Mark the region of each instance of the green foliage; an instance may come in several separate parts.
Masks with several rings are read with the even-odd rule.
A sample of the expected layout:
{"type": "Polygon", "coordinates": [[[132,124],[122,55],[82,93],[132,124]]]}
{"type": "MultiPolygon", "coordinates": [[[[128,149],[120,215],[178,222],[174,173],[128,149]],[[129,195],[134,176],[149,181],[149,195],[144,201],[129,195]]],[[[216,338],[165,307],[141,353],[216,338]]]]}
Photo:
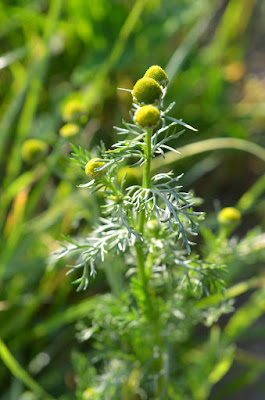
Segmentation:
{"type": "MultiPolygon", "coordinates": [[[[167,100],[176,102],[169,115],[179,123],[173,123],[168,133],[169,144],[175,150],[177,148],[181,154],[162,148],[150,164],[153,174],[185,171],[180,183],[188,189],[192,186],[198,196],[193,206],[207,211],[205,222],[201,221],[197,248],[200,257],[195,257],[193,246],[190,268],[182,264],[185,246],[171,256],[178,260],[173,269],[160,269],[162,252],[149,254],[150,264],[157,266],[155,273],[148,275],[151,293],[169,325],[165,334],[165,344],[168,337],[170,360],[163,360],[165,371],[178,378],[168,384],[168,398],[195,399],[204,396],[209,400],[240,396],[248,390],[250,397],[264,397],[264,389],[259,384],[261,374],[264,373],[264,360],[253,352],[264,338],[264,323],[260,317],[264,313],[262,288],[264,285],[264,86],[261,38],[264,36],[264,9],[261,1],[231,0],[226,5],[215,0],[186,0],[88,1],[87,0],[40,0],[0,1],[0,336],[3,344],[0,363],[0,400],[37,400],[47,393],[59,400],[103,397],[104,391],[110,398],[142,399],[147,372],[161,367],[148,364],[144,376],[140,364],[132,361],[141,356],[133,348],[119,352],[132,358],[96,361],[96,337],[104,340],[104,321],[108,311],[113,313],[113,321],[107,325],[124,332],[133,344],[134,337],[126,333],[126,304],[131,306],[133,295],[129,299],[123,293],[135,293],[134,309],[150,315],[143,293],[142,285],[134,268],[136,256],[106,255],[105,263],[98,262],[96,278],[90,278],[88,291],[76,293],[70,280],[80,278],[80,269],[67,278],[64,260],[58,261],[51,254],[62,240],[61,231],[79,245],[85,237],[89,237],[101,215],[100,205],[106,201],[102,189],[92,193],[89,189],[75,188],[83,184],[85,164],[106,151],[97,147],[103,138],[107,149],[118,140],[111,126],[120,124],[121,117],[128,122],[131,94],[116,90],[117,86],[131,89],[148,65],[162,64],[170,81],[168,85],[167,100]],[[221,232],[216,218],[221,207],[235,206],[242,214],[241,224],[233,232],[221,232]],[[21,149],[28,139],[41,140],[49,150],[44,159],[37,159],[34,164],[24,162],[21,149]],[[66,121],[74,125],[77,135],[71,136],[74,162],[68,162],[71,150],[67,138],[59,135],[66,121]],[[179,116],[200,130],[192,135],[179,135],[175,130],[181,122],[179,116]],[[203,274],[218,273],[218,287],[211,287],[203,274]],[[80,344],[82,329],[93,335],[80,344]],[[175,286],[182,285],[181,293],[176,293],[175,286]],[[121,309],[121,322],[118,323],[118,310],[121,309]],[[217,293],[206,296],[207,290],[217,293]]],[[[115,158],[119,166],[109,165],[107,176],[119,175],[116,182],[124,194],[126,187],[141,185],[142,166],[130,168],[127,165],[137,162],[137,156],[119,161],[131,144],[138,155],[138,145],[126,131],[123,139],[129,139],[105,159],[115,158]]],[[[153,232],[146,226],[146,245],[155,249],[163,238],[164,232],[153,232]]],[[[159,386],[159,375],[145,384],[159,386]]],[[[75,265],[78,255],[73,252],[68,264],[75,265]]],[[[130,131],[132,127],[126,123],[121,129],[130,131]]],[[[140,334],[137,326],[137,339],[143,348],[140,334]]],[[[157,141],[167,139],[162,131],[157,141]]],[[[139,319],[139,312],[129,318],[139,319]]],[[[171,253],[173,245],[164,250],[171,253]]],[[[140,318],[142,324],[146,326],[146,319],[140,318]]]]}
{"type": "MultiPolygon", "coordinates": [[[[166,159],[167,151],[176,152],[168,143],[182,134],[170,131],[179,124],[195,131],[192,127],[167,115],[174,103],[164,110],[162,97],[160,101],[162,125],[155,130],[123,121],[124,128],[116,128],[119,134],[126,135],[126,139],[118,142],[107,152],[103,146],[97,162],[97,168],[109,167],[107,175],[91,176],[89,182],[79,186],[101,192],[105,200],[103,215],[94,231],[79,244],[68,237],[59,257],[79,252],[77,264],[71,267],[69,274],[82,270],[82,276],[73,282],[78,284],[78,291],[87,288],[90,274],[95,277],[98,262],[106,263],[105,254],[115,251],[114,261],[121,253],[126,264],[125,272],[128,276],[128,283],[117,295],[98,303],[90,316],[92,325],[80,324],[78,337],[80,341],[93,340],[93,356],[86,366],[86,371],[93,371],[96,378],[83,392],[84,397],[99,399],[109,397],[138,398],[141,394],[151,399],[174,398],[185,398],[207,399],[213,384],[217,383],[227,372],[233,363],[235,351],[225,334],[223,338],[219,329],[213,327],[211,336],[200,351],[187,348],[179,354],[179,347],[188,344],[193,327],[201,323],[209,327],[218,322],[221,316],[233,312],[233,303],[228,301],[206,308],[196,308],[196,301],[223,291],[225,283],[224,264],[212,264],[211,259],[219,260],[217,254],[224,258],[227,236],[232,230],[223,230],[223,219],[220,234],[216,237],[210,230],[204,229],[204,236],[207,247],[204,262],[195,254],[191,254],[191,242],[188,236],[196,234],[200,213],[193,210],[194,202],[191,194],[183,192],[178,184],[182,176],[174,177],[173,173],[159,173],[150,177],[151,161],[157,154],[162,154],[166,159]],[[117,168],[125,160],[135,159],[134,166],[143,166],[143,185],[131,185],[124,190],[117,173],[117,168]],[[179,238],[184,243],[188,258],[179,245],[179,238]],[[190,356],[192,361],[188,375],[186,363],[190,356]],[[151,222],[158,228],[152,232],[147,224],[151,222]],[[175,386],[176,373],[179,380],[175,386]],[[178,354],[177,359],[170,354],[178,354]],[[134,377],[132,386],[130,376],[134,377]],[[93,369],[98,364],[97,372],[93,369]]],[[[73,147],[75,160],[83,162],[84,150],[73,147]]],[[[223,210],[219,216],[228,210],[228,218],[240,215],[238,211],[230,207],[223,210]]],[[[131,114],[132,121],[141,109],[134,103],[131,114]]],[[[85,360],[80,354],[80,363],[85,360]]],[[[80,387],[84,384],[85,380],[81,380],[80,387]]]]}

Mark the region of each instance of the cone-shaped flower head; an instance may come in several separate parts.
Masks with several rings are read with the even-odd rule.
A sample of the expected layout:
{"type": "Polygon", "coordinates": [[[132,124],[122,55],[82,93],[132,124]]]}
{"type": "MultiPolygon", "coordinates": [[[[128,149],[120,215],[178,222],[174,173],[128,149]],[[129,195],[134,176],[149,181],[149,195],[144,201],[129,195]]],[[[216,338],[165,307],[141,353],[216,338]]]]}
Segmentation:
{"type": "Polygon", "coordinates": [[[232,207],[225,207],[227,208],[223,208],[218,215],[218,221],[221,225],[226,226],[237,226],[239,223],[241,219],[241,215],[240,211],[232,207]]]}
{"type": "Polygon", "coordinates": [[[28,139],[23,143],[22,148],[22,159],[28,163],[33,163],[38,161],[42,159],[47,154],[48,150],[48,146],[44,141],[37,139],[28,139]]]}
{"type": "Polygon", "coordinates": [[[97,170],[104,165],[104,162],[99,161],[97,158],[93,158],[95,159],[91,159],[86,165],[85,168],[85,172],[87,176],[91,179],[98,179],[104,175],[105,173],[105,169],[103,169],[97,170]]]}
{"type": "Polygon", "coordinates": [[[79,132],[79,127],[77,125],[68,123],[70,124],[67,124],[63,125],[59,131],[59,133],[61,136],[66,138],[74,136],[79,132]]]}
{"type": "Polygon", "coordinates": [[[163,94],[162,90],[160,86],[154,79],[146,77],[139,79],[134,86],[132,93],[134,102],[135,102],[140,105],[155,104],[159,104],[161,100],[163,94]]]}
{"type": "Polygon", "coordinates": [[[144,106],[139,108],[136,112],[134,116],[134,120],[137,124],[143,128],[152,128],[156,126],[159,123],[160,119],[160,113],[156,106],[150,105],[146,105],[144,106]]]}
{"type": "Polygon", "coordinates": [[[152,78],[157,82],[163,87],[165,88],[167,85],[169,81],[168,77],[164,70],[159,66],[157,65],[153,65],[147,70],[144,76],[145,77],[152,78]]]}

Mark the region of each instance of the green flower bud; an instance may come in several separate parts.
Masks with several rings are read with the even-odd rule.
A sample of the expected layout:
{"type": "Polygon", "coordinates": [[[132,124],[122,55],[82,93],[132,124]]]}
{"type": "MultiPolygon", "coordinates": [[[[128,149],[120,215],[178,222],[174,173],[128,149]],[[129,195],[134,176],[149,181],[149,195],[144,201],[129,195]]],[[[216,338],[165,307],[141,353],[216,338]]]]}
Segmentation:
{"type": "Polygon", "coordinates": [[[158,234],[161,228],[161,226],[159,222],[155,219],[152,219],[147,222],[146,226],[149,232],[155,234],[155,235],[158,234]]]}
{"type": "Polygon", "coordinates": [[[163,94],[162,90],[160,86],[154,79],[145,77],[140,79],[139,79],[134,86],[132,93],[134,102],[135,102],[140,105],[153,104],[159,104],[161,100],[163,94]]]}
{"type": "Polygon", "coordinates": [[[91,159],[86,165],[85,168],[85,172],[87,176],[91,179],[98,179],[104,175],[105,173],[105,169],[97,170],[104,165],[104,162],[99,161],[97,158],[93,158],[95,159],[91,159]]]}
{"type": "Polygon", "coordinates": [[[143,128],[151,128],[156,127],[160,120],[160,113],[158,109],[154,106],[150,105],[145,105],[136,111],[134,116],[134,120],[137,124],[143,128]]]}
{"type": "Polygon", "coordinates": [[[225,207],[227,208],[223,208],[218,215],[218,222],[222,225],[228,227],[236,227],[239,223],[241,219],[241,215],[240,211],[232,207],[225,207]]]}
{"type": "Polygon", "coordinates": [[[78,100],[69,100],[65,105],[63,109],[62,116],[64,121],[68,122],[71,121],[82,121],[86,113],[86,109],[84,105],[78,100]]]}
{"type": "Polygon", "coordinates": [[[147,70],[144,76],[145,77],[152,78],[160,84],[158,85],[160,85],[165,88],[167,85],[169,81],[168,77],[164,70],[159,66],[157,65],[153,65],[147,70]]]}
{"type": "Polygon", "coordinates": [[[79,132],[79,127],[77,125],[68,123],[70,124],[66,124],[60,128],[59,133],[61,136],[66,138],[74,136],[79,132]]]}
{"type": "Polygon", "coordinates": [[[28,139],[23,143],[21,152],[22,152],[22,159],[28,163],[33,163],[38,161],[45,157],[48,151],[48,146],[44,141],[37,139],[28,139]]]}

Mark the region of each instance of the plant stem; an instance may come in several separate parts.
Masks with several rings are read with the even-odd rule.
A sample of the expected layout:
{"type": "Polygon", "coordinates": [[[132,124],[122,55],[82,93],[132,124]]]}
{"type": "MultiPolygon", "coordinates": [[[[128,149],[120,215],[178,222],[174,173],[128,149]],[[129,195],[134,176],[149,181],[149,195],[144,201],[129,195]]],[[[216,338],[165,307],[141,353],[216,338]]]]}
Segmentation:
{"type": "MultiPolygon", "coordinates": [[[[148,312],[148,316],[150,319],[150,323],[152,324],[155,342],[154,344],[161,349],[162,340],[161,339],[159,322],[158,315],[154,307],[148,285],[148,277],[146,269],[146,264],[144,251],[142,242],[137,242],[135,248],[136,246],[137,259],[138,275],[142,285],[145,297],[146,304],[146,308],[148,312]]],[[[152,130],[146,130],[145,147],[145,151],[146,161],[144,166],[142,187],[146,189],[150,188],[150,175],[151,167],[152,151],[151,144],[152,134],[152,130]]],[[[143,234],[146,220],[145,211],[146,210],[142,210],[139,214],[138,223],[137,229],[139,233],[143,234]]],[[[156,399],[161,395],[164,384],[164,378],[162,374],[158,380],[155,396],[156,399]]],[[[163,367],[163,362],[161,354],[156,362],[157,367],[158,371],[161,371],[163,367]]]]}
{"type": "Polygon", "coordinates": [[[105,185],[107,187],[112,190],[113,194],[114,194],[120,199],[124,198],[123,197],[123,194],[119,191],[111,180],[107,180],[106,178],[103,178],[102,181],[105,185]]]}
{"type": "MultiPolygon", "coordinates": [[[[139,278],[142,283],[143,288],[146,300],[146,304],[150,317],[153,318],[154,314],[152,304],[148,287],[148,281],[146,273],[145,264],[145,256],[143,248],[142,242],[137,242],[136,245],[137,260],[138,274],[139,278]]],[[[152,158],[151,150],[151,146],[152,130],[146,130],[145,146],[145,150],[146,162],[144,166],[142,188],[149,188],[150,184],[150,174],[151,156],[152,158]]],[[[137,229],[140,234],[143,234],[146,217],[145,216],[145,211],[143,210],[139,213],[138,224],[137,229]]]]}
{"type": "MultiPolygon", "coordinates": [[[[146,139],[145,143],[146,145],[145,152],[146,158],[146,162],[144,166],[143,175],[143,180],[142,187],[148,189],[150,186],[150,176],[151,160],[152,156],[151,151],[151,146],[152,130],[147,130],[146,133],[146,139]]],[[[138,229],[141,234],[143,233],[144,226],[145,222],[145,212],[144,210],[140,212],[139,216],[138,225],[138,229]]]]}

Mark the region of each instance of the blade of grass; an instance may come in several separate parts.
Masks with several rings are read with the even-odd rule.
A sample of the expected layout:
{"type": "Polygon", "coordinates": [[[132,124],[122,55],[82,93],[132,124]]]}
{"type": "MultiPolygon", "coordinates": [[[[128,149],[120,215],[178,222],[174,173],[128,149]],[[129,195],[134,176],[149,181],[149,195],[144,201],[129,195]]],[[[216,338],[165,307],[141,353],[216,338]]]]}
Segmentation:
{"type": "Polygon", "coordinates": [[[251,326],[260,316],[264,314],[265,310],[265,290],[263,286],[262,288],[254,292],[254,293],[247,302],[236,311],[230,319],[228,323],[225,328],[225,333],[226,337],[230,340],[235,340],[251,326]]]}
{"type": "Polygon", "coordinates": [[[35,381],[17,361],[13,356],[5,344],[0,337],[0,356],[3,362],[9,370],[14,376],[20,380],[31,390],[37,395],[39,395],[42,399],[46,400],[56,400],[51,396],[35,381]]]}
{"type": "Polygon", "coordinates": [[[36,112],[43,86],[43,82],[48,66],[51,53],[50,54],[49,42],[56,28],[63,4],[63,0],[53,0],[51,3],[43,37],[43,55],[33,64],[30,77],[30,81],[28,90],[25,101],[18,124],[16,138],[7,167],[7,172],[4,186],[8,186],[10,180],[12,180],[19,172],[22,162],[20,148],[22,143],[28,135],[36,112]]]}
{"type": "Polygon", "coordinates": [[[245,192],[239,200],[236,206],[241,212],[242,213],[244,213],[251,209],[252,207],[260,196],[262,195],[265,190],[265,174],[264,174],[255,182],[247,192],[245,192]]]}
{"type": "Polygon", "coordinates": [[[8,136],[13,125],[15,120],[18,118],[18,115],[24,102],[28,87],[29,83],[29,79],[30,73],[28,76],[28,80],[24,83],[23,83],[22,87],[15,97],[12,100],[9,104],[0,123],[0,133],[1,131],[0,140],[0,155],[1,155],[0,159],[2,160],[3,158],[2,156],[4,153],[8,136]]]}
{"type": "Polygon", "coordinates": [[[89,312],[95,308],[95,304],[98,304],[99,301],[104,302],[104,300],[109,298],[109,294],[104,295],[98,295],[85,300],[81,301],[77,304],[69,307],[63,313],[59,312],[59,313],[53,316],[42,323],[38,324],[33,330],[33,335],[40,337],[44,336],[53,331],[67,324],[69,324],[77,320],[89,315],[89,312]]]}
{"type": "Polygon", "coordinates": [[[125,21],[123,26],[109,56],[101,67],[93,83],[89,88],[89,91],[85,95],[85,101],[88,113],[92,109],[95,104],[99,93],[104,90],[105,81],[109,72],[115,64],[119,59],[123,52],[126,43],[134,28],[138,21],[147,1],[148,0],[139,0],[135,1],[134,5],[130,13],[125,21]]]}
{"type": "Polygon", "coordinates": [[[221,21],[216,31],[214,38],[212,42],[212,46],[217,46],[221,48],[224,48],[230,40],[234,39],[235,37],[240,36],[244,33],[246,29],[256,3],[256,0],[243,0],[239,2],[238,0],[230,0],[227,5],[221,21]]]}
{"type": "Polygon", "coordinates": [[[181,67],[186,58],[196,44],[208,29],[211,22],[215,15],[217,14],[218,10],[213,2],[208,4],[207,11],[207,16],[200,16],[199,20],[192,29],[187,36],[183,43],[179,46],[177,48],[170,59],[166,67],[165,66],[165,71],[169,78],[168,89],[174,80],[174,78],[181,67]],[[214,5],[214,8],[210,7],[214,5]]]}
{"type": "Polygon", "coordinates": [[[258,287],[265,286],[265,279],[260,277],[255,277],[246,281],[238,283],[231,287],[227,289],[225,293],[224,294],[220,293],[215,294],[211,296],[202,299],[196,304],[196,308],[201,309],[209,307],[218,304],[219,302],[227,300],[238,296],[250,290],[258,287]]]}
{"type": "Polygon", "coordinates": [[[43,165],[38,165],[35,169],[28,171],[21,175],[10,184],[2,194],[0,198],[0,233],[3,228],[6,221],[6,211],[12,201],[18,194],[18,193],[22,191],[31,185],[36,181],[40,179],[40,178],[44,173],[47,168],[43,165]]]}
{"type": "Polygon", "coordinates": [[[235,38],[240,37],[245,33],[250,19],[254,11],[257,0],[244,0],[240,1],[236,0],[230,0],[226,6],[223,14],[215,32],[213,39],[206,50],[208,60],[212,63],[213,62],[217,62],[219,58],[222,58],[228,45],[232,42],[235,38]]]}
{"type": "Polygon", "coordinates": [[[165,159],[161,156],[156,157],[152,162],[152,172],[163,167],[173,165],[175,162],[185,158],[206,152],[211,151],[225,149],[232,149],[247,152],[259,158],[265,162],[265,149],[258,145],[252,142],[246,140],[234,138],[215,138],[196,142],[191,144],[186,145],[178,149],[180,151],[180,155],[174,152],[168,152],[165,159]]]}
{"type": "Polygon", "coordinates": [[[53,226],[55,222],[68,212],[69,210],[73,209],[73,204],[77,201],[75,192],[64,199],[58,204],[49,207],[49,208],[32,219],[28,220],[24,226],[24,231],[29,232],[35,234],[40,234],[44,232],[53,226]]]}
{"type": "Polygon", "coordinates": [[[16,61],[22,58],[27,52],[27,51],[26,47],[22,47],[5,54],[4,53],[1,57],[0,55],[0,69],[2,69],[16,61]]]}

